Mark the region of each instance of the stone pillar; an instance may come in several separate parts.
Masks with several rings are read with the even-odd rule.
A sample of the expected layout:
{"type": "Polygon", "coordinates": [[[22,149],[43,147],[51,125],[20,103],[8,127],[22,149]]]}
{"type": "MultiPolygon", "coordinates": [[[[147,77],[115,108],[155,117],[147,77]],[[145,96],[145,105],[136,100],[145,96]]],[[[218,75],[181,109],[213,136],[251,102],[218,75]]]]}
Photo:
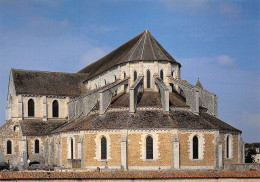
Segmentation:
{"type": "Polygon", "coordinates": [[[130,113],[134,113],[135,111],[135,103],[134,98],[135,100],[134,95],[134,89],[130,89],[129,92],[129,98],[130,106],[129,111],[130,113]]]}
{"type": "Polygon", "coordinates": [[[198,89],[195,89],[195,108],[192,109],[194,109],[194,113],[198,115],[199,113],[199,95],[200,93],[198,89]]]}
{"type": "Polygon", "coordinates": [[[128,160],[127,155],[128,157],[127,150],[127,130],[123,130],[121,136],[121,168],[124,170],[128,170],[128,160]]]}
{"type": "Polygon", "coordinates": [[[218,163],[218,167],[219,169],[223,168],[223,157],[222,153],[223,147],[222,146],[222,142],[220,142],[218,146],[218,152],[219,150],[218,155],[219,153],[218,157],[219,161],[218,163]]]}
{"type": "Polygon", "coordinates": [[[137,76],[144,76],[143,67],[143,61],[140,61],[139,64],[139,75],[137,76]]]}
{"type": "Polygon", "coordinates": [[[47,103],[47,97],[45,96],[43,96],[43,121],[47,121],[48,116],[47,103]]]}
{"type": "Polygon", "coordinates": [[[28,153],[27,149],[28,150],[26,137],[22,137],[19,142],[19,166],[22,166],[20,167],[25,168],[27,165],[28,153]]]}
{"type": "Polygon", "coordinates": [[[22,95],[18,95],[18,120],[22,120],[23,118],[23,106],[22,99],[22,95]]]}
{"type": "Polygon", "coordinates": [[[157,93],[158,91],[158,89],[155,83],[155,80],[153,80],[157,77],[159,77],[159,70],[158,61],[154,61],[154,74],[151,79],[153,79],[152,83],[151,81],[152,85],[152,87],[157,93]]]}
{"type": "Polygon", "coordinates": [[[166,73],[166,78],[165,83],[169,90],[171,90],[170,84],[169,84],[171,77],[172,79],[171,72],[171,64],[169,61],[167,64],[167,69],[165,75],[166,73]]]}
{"type": "Polygon", "coordinates": [[[154,61],[154,76],[160,77],[159,76],[159,72],[158,61],[154,61]]]}
{"type": "Polygon", "coordinates": [[[179,170],[180,168],[180,164],[179,159],[180,161],[179,146],[179,142],[177,134],[175,134],[173,135],[172,146],[172,168],[176,170],[179,170]]]}
{"type": "Polygon", "coordinates": [[[80,135],[81,141],[80,140],[81,144],[81,159],[80,157],[81,161],[81,168],[84,168],[85,166],[85,147],[84,142],[85,138],[84,135],[84,131],[80,131],[81,137],[80,135]]]}
{"type": "Polygon", "coordinates": [[[164,109],[165,107],[165,112],[169,112],[169,89],[168,89],[164,91],[165,93],[165,104],[164,102],[165,106],[164,109]]]}

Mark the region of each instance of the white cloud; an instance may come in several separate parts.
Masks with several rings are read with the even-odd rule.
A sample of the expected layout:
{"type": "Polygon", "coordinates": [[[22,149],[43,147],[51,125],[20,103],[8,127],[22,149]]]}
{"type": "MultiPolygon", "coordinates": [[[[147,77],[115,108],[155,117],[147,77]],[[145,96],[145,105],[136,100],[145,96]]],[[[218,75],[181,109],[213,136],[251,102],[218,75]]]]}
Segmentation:
{"type": "Polygon", "coordinates": [[[217,57],[217,61],[221,66],[226,67],[234,67],[235,65],[235,60],[231,57],[227,55],[222,55],[217,57]]]}
{"type": "Polygon", "coordinates": [[[226,3],[221,3],[220,5],[219,3],[218,9],[220,13],[226,15],[230,17],[237,17],[239,16],[241,12],[241,8],[238,6],[234,4],[226,3]]]}
{"type": "Polygon", "coordinates": [[[93,62],[96,61],[104,56],[108,53],[108,49],[106,48],[92,48],[90,49],[82,56],[81,61],[80,68],[84,67],[93,62]]]}
{"type": "Polygon", "coordinates": [[[200,9],[205,8],[208,6],[209,2],[210,1],[204,0],[159,0],[159,2],[163,3],[166,7],[171,8],[177,9],[178,8],[196,9],[200,9]]]}
{"type": "Polygon", "coordinates": [[[230,17],[235,17],[239,16],[241,12],[241,8],[237,5],[235,3],[227,2],[223,0],[175,0],[157,0],[162,4],[168,9],[176,11],[184,11],[187,13],[198,13],[207,11],[209,13],[217,13],[230,17]]]}

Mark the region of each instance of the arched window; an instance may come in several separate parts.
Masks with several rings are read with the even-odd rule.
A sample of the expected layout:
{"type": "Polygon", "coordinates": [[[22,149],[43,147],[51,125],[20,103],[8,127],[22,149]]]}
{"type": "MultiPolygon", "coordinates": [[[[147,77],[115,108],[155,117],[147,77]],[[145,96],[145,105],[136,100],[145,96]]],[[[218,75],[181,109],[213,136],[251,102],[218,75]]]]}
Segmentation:
{"type": "Polygon", "coordinates": [[[95,84],[96,90],[98,88],[97,85],[98,84],[95,84]]]}
{"type": "Polygon", "coordinates": [[[134,82],[137,78],[137,73],[138,72],[134,71],[134,82]]]}
{"type": "Polygon", "coordinates": [[[35,111],[34,104],[34,100],[33,99],[29,99],[28,102],[28,116],[30,117],[34,117],[35,114],[34,109],[35,111]]]}
{"type": "Polygon", "coordinates": [[[73,159],[74,153],[73,140],[71,137],[71,142],[70,143],[71,147],[70,145],[71,153],[71,159],[73,159]]]}
{"type": "Polygon", "coordinates": [[[35,145],[34,148],[35,146],[34,150],[35,148],[35,153],[39,153],[39,140],[37,138],[35,141],[35,145]]]}
{"type": "Polygon", "coordinates": [[[18,124],[17,126],[16,124],[13,128],[14,131],[17,131],[19,128],[18,124]]]}
{"type": "Polygon", "coordinates": [[[52,109],[53,117],[59,117],[59,105],[57,100],[54,100],[52,104],[52,109]]]}
{"type": "Polygon", "coordinates": [[[227,136],[226,141],[226,158],[230,158],[230,154],[229,156],[230,152],[230,136],[227,136]]]}
{"type": "Polygon", "coordinates": [[[160,77],[163,81],[164,75],[163,70],[161,70],[160,73],[160,77]]]}
{"type": "Polygon", "coordinates": [[[107,159],[107,141],[105,137],[102,137],[101,142],[101,159],[107,159]]]}
{"type": "Polygon", "coordinates": [[[193,159],[198,159],[199,149],[199,143],[198,138],[199,137],[195,136],[193,138],[193,159]]]}
{"type": "Polygon", "coordinates": [[[117,78],[115,74],[114,77],[115,83],[117,80],[117,78]]]}
{"type": "Polygon", "coordinates": [[[106,85],[106,80],[104,80],[104,84],[106,85]]]}
{"type": "Polygon", "coordinates": [[[123,71],[124,79],[126,78],[126,73],[124,72],[123,71]]]}
{"type": "Polygon", "coordinates": [[[9,139],[7,142],[7,154],[12,154],[12,143],[9,139]]]}
{"type": "Polygon", "coordinates": [[[172,77],[174,77],[174,71],[172,71],[171,75],[172,73],[172,77]]]}
{"type": "Polygon", "coordinates": [[[150,136],[149,135],[146,139],[146,159],[153,159],[153,138],[150,136]]]}
{"type": "Polygon", "coordinates": [[[151,71],[147,70],[147,88],[150,88],[151,84],[150,86],[150,72],[151,71]]]}

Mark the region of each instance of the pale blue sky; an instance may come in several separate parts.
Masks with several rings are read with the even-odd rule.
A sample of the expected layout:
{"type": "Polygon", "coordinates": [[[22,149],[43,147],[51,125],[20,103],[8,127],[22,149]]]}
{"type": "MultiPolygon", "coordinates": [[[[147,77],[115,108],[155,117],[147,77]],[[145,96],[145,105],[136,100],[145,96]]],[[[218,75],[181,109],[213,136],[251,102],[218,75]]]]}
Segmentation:
{"type": "Polygon", "coordinates": [[[22,0],[0,0],[0,126],[5,122],[5,110],[7,94],[9,72],[11,68],[68,72],[76,72],[85,66],[103,56],[146,29],[149,29],[152,34],[175,59],[182,64],[182,78],[195,85],[198,76],[204,88],[218,96],[219,100],[219,118],[226,122],[243,131],[244,142],[260,141],[260,68],[259,64],[260,58],[259,48],[260,42],[260,1],[256,0],[141,0],[110,0],[104,1],[52,0],[32,0],[28,1],[22,0]]]}

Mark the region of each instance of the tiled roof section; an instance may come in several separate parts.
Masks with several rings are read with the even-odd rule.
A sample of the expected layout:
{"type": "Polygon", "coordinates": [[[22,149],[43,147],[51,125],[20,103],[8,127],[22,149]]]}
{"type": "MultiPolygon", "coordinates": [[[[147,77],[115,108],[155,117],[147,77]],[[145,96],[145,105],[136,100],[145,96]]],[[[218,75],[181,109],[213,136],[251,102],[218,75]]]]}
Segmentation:
{"type": "Polygon", "coordinates": [[[153,107],[160,107],[162,106],[160,98],[160,93],[158,92],[146,91],[142,93],[140,93],[137,97],[137,107],[148,107],[146,106],[153,107]]]}
{"type": "Polygon", "coordinates": [[[67,96],[73,96],[71,97],[79,96],[83,92],[82,88],[82,81],[83,81],[87,78],[87,74],[72,73],[54,72],[37,71],[27,70],[12,69],[11,71],[12,71],[16,92],[18,94],[23,94],[44,95],[67,96]]]}
{"type": "Polygon", "coordinates": [[[88,73],[90,78],[95,76],[119,64],[133,61],[144,60],[150,60],[169,61],[180,64],[157,42],[157,41],[151,34],[148,30],[145,30],[145,31],[133,38],[116,49],[97,61],[89,65],[83,69],[78,72],[81,73],[88,73]]]}
{"type": "Polygon", "coordinates": [[[202,89],[203,89],[202,85],[199,80],[199,77],[195,86],[196,87],[202,89]]]}
{"type": "Polygon", "coordinates": [[[172,92],[170,92],[169,95],[170,106],[181,107],[189,107],[186,103],[186,98],[182,95],[174,91],[172,92]]]}
{"type": "Polygon", "coordinates": [[[24,136],[43,136],[47,135],[52,131],[62,125],[66,123],[66,121],[65,120],[53,121],[55,120],[45,121],[38,120],[34,119],[36,120],[25,120],[21,121],[20,125],[21,125],[22,132],[24,136]]]}
{"type": "MultiPolygon", "coordinates": [[[[137,107],[162,107],[162,106],[160,98],[160,94],[159,92],[147,91],[142,92],[144,93],[139,93],[138,97],[137,98],[137,107]]],[[[122,93],[112,98],[112,100],[111,105],[108,107],[112,108],[129,107],[129,93],[122,93]]],[[[172,91],[169,95],[170,102],[170,106],[183,107],[189,107],[186,103],[186,99],[182,96],[176,92],[172,93],[172,91]]]]}
{"type": "Polygon", "coordinates": [[[173,128],[196,129],[215,129],[241,132],[233,127],[218,119],[208,114],[204,113],[200,115],[196,115],[189,111],[170,111],[170,113],[166,113],[160,110],[145,110],[147,111],[136,110],[138,111],[134,114],[129,113],[129,111],[110,111],[101,116],[97,113],[98,114],[93,114],[86,117],[77,119],[62,127],[61,127],[54,131],[54,133],[58,132],[62,132],[84,130],[90,130],[113,129],[139,129],[162,128],[173,128]]]}
{"type": "Polygon", "coordinates": [[[5,180],[36,180],[34,179],[43,180],[54,180],[61,179],[59,180],[70,179],[80,179],[78,180],[87,179],[152,179],[200,179],[198,178],[205,179],[231,178],[235,178],[233,181],[236,179],[242,178],[245,180],[249,178],[260,178],[260,171],[125,171],[103,172],[42,172],[34,171],[16,172],[10,171],[12,172],[0,172],[0,179],[5,180]]]}

